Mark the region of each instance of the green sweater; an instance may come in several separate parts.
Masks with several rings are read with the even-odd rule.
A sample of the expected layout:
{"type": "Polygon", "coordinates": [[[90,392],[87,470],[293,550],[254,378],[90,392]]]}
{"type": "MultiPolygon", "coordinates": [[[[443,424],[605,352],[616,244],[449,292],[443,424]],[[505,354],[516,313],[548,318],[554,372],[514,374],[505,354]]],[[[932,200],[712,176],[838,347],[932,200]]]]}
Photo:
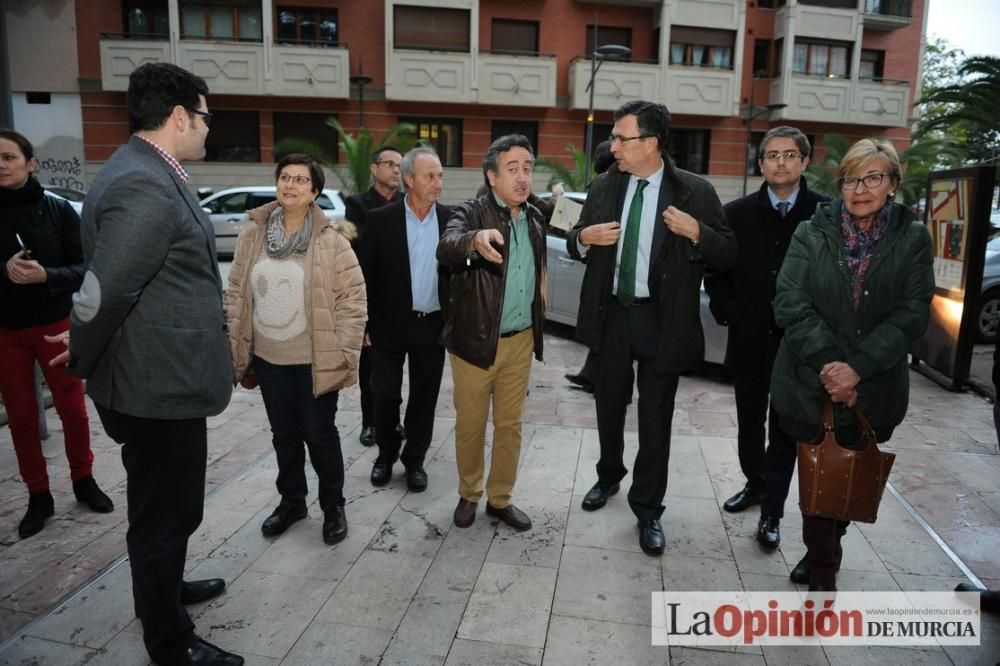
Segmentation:
{"type": "MultiPolygon", "coordinates": [[[[909,391],[907,355],[914,340],[923,334],[929,321],[929,307],[934,287],[931,240],[927,229],[904,205],[892,204],[889,229],[875,247],[875,254],[864,281],[862,299],[855,312],[852,302],[852,279],[845,260],[844,243],[840,228],[841,200],[819,205],[812,219],[798,226],[778,277],[774,308],[775,320],[786,330],[772,371],[772,402],[781,418],[781,428],[799,440],[811,440],[818,434],[823,406],[828,396],[820,381],[819,372],[826,363],[843,360],[859,374],[859,404],[875,430],[878,441],[886,441],[906,414],[909,391]]],[[[854,413],[837,404],[834,419],[844,437],[854,436],[854,413]]]]}

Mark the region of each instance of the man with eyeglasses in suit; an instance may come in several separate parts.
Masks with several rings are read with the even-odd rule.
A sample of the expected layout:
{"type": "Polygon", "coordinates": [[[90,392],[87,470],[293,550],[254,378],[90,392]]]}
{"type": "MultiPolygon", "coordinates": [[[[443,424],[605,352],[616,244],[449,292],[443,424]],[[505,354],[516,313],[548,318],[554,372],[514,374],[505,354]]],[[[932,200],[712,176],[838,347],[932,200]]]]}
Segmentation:
{"type": "Polygon", "coordinates": [[[705,286],[710,298],[710,307],[717,322],[729,328],[725,365],[733,377],[738,426],[738,452],[741,468],[746,480],[744,487],[722,505],[727,512],[739,512],[759,502],[761,511],[756,538],[767,549],[777,548],[780,541],[779,525],[796,460],[796,442],[778,426],[778,414],[768,405],[771,370],[784,331],[775,323],[772,308],[777,278],[793,233],[800,223],[811,218],[818,203],[829,201],[830,197],[810,190],[802,174],[809,162],[811,147],[807,138],[797,127],[779,126],[768,131],[759,144],[758,161],[764,180],[757,192],[728,203],[724,212],[740,246],[736,263],[729,271],[706,273],[705,286]],[[765,421],[769,445],[765,453],[765,421]]]}
{"type": "Polygon", "coordinates": [[[586,264],[575,336],[595,353],[594,387],[600,449],[596,483],[586,495],[581,507],[589,512],[603,507],[627,473],[623,460],[625,416],[635,383],[638,388],[638,448],[628,502],[638,521],[640,548],[649,555],[661,555],[666,544],[660,521],[667,482],[672,417],[680,373],[703,361],[704,337],[700,320],[700,286],[705,265],[724,271],[735,261],[736,246],[715,190],[706,179],[675,167],[666,151],[670,117],[664,105],[634,100],[617,109],[611,141],[615,164],[593,182],[579,222],[567,238],[568,253],[586,264]]]}
{"type": "MultiPolygon", "coordinates": [[[[402,154],[394,146],[386,145],[378,148],[372,154],[370,168],[372,183],[369,189],[363,192],[349,196],[346,200],[345,218],[354,224],[359,234],[351,244],[355,252],[359,253],[364,240],[368,212],[400,200],[403,196],[400,191],[402,154]]],[[[359,366],[359,387],[361,395],[362,425],[359,441],[368,448],[376,443],[376,436],[373,393],[370,387],[372,365],[369,347],[367,343],[362,349],[359,366]]],[[[397,430],[402,438],[406,434],[397,423],[397,430]]]]}

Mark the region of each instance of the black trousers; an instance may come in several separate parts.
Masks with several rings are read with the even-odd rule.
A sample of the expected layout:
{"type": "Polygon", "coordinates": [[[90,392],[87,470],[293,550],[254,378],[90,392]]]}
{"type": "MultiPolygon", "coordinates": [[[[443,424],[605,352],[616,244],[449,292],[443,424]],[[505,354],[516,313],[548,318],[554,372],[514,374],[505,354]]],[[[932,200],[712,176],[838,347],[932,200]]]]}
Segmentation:
{"type": "Polygon", "coordinates": [[[179,660],[193,639],[194,624],[180,600],[181,588],[188,540],[200,524],[203,514],[207,451],[206,419],[165,420],[133,417],[97,405],[97,409],[105,431],[122,446],[121,455],[127,475],[128,527],[126,540],[132,576],[135,611],[143,626],[143,640],[151,659],[160,662],[179,660]]]}
{"type": "Polygon", "coordinates": [[[413,316],[405,333],[402,347],[398,349],[387,349],[376,345],[369,348],[373,364],[372,387],[374,396],[376,437],[379,449],[379,460],[391,463],[400,459],[407,468],[422,466],[433,435],[434,416],[443,372],[445,352],[439,341],[443,326],[443,318],[439,311],[421,317],[413,316]],[[401,453],[401,438],[395,427],[400,421],[400,407],[402,403],[402,385],[404,362],[409,364],[409,391],[403,423],[407,434],[407,442],[401,453]]]}
{"type": "Polygon", "coordinates": [[[595,398],[601,455],[597,465],[598,479],[607,485],[619,482],[627,473],[623,460],[625,418],[635,382],[638,388],[638,428],[639,450],[633,466],[633,482],[628,494],[629,506],[640,520],[657,519],[663,512],[662,500],[666,492],[672,420],[678,375],[656,375],[655,370],[656,341],[659,324],[653,304],[637,304],[623,308],[613,296],[608,305],[601,349],[595,356],[594,376],[595,398]],[[637,374],[632,368],[637,361],[637,374]]]}
{"type": "Polygon", "coordinates": [[[374,407],[373,396],[370,383],[371,382],[372,366],[370,351],[369,347],[363,347],[360,355],[358,380],[360,392],[360,403],[362,414],[362,427],[373,426],[375,422],[374,417],[374,407]]]}
{"type": "Polygon", "coordinates": [[[735,376],[733,380],[738,424],[738,458],[749,489],[756,494],[764,494],[765,484],[763,468],[765,451],[765,422],[768,411],[769,386],[765,379],[753,377],[735,376]]]}
{"type": "Polygon", "coordinates": [[[319,481],[318,499],[324,513],[334,506],[343,506],[344,468],[339,433],[335,424],[338,401],[338,391],[332,391],[317,398],[313,397],[312,370],[310,365],[274,365],[254,355],[253,365],[260,387],[272,433],[272,442],[275,449],[278,466],[277,488],[283,503],[298,508],[305,508],[308,489],[305,473],[305,446],[309,451],[309,456],[319,481]]]}
{"type": "Polygon", "coordinates": [[[769,409],[768,434],[768,445],[764,455],[763,470],[765,485],[764,497],[761,504],[761,515],[783,519],[785,503],[796,467],[797,453],[797,441],[782,429],[780,416],[772,405],[769,409]]]}

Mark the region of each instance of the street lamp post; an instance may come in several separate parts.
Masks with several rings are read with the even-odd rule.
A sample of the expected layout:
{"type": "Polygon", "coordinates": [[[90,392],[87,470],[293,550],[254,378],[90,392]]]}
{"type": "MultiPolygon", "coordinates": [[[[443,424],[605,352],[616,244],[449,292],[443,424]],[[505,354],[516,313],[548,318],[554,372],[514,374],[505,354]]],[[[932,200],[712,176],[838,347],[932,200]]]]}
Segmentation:
{"type": "Polygon", "coordinates": [[[364,129],[364,86],[373,82],[373,76],[363,73],[359,73],[350,77],[350,83],[358,86],[359,94],[359,127],[364,129]]]}
{"type": "MultiPolygon", "coordinates": [[[[591,54],[591,70],[590,79],[586,89],[589,93],[589,100],[585,141],[585,163],[584,186],[588,186],[591,179],[593,143],[594,97],[595,78],[598,71],[605,60],[611,57],[626,57],[631,53],[631,49],[621,45],[608,44],[595,48],[591,54]]],[[[596,45],[596,24],[595,26],[594,42],[596,45]]]]}
{"type": "Polygon", "coordinates": [[[747,114],[747,124],[746,147],[742,193],[743,197],[747,195],[748,176],[749,166],[745,162],[752,157],[754,150],[752,143],[752,124],[753,120],[762,115],[787,107],[786,103],[769,104],[763,107],[756,107],[754,103],[754,88],[752,79],[751,78],[750,91],[750,102],[747,114]]]}

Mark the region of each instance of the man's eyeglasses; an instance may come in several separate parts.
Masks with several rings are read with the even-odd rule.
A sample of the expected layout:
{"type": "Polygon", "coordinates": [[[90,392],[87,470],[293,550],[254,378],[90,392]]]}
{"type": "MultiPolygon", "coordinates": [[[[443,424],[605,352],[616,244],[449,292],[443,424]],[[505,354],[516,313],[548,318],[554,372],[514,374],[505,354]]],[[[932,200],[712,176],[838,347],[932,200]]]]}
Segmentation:
{"type": "Polygon", "coordinates": [[[782,158],[786,161],[791,161],[803,156],[798,152],[793,150],[783,151],[784,152],[776,151],[770,151],[764,154],[764,160],[775,163],[780,161],[782,158]]]}
{"type": "Polygon", "coordinates": [[[294,183],[295,185],[302,186],[310,183],[312,179],[304,176],[298,175],[293,176],[286,174],[281,174],[278,179],[279,183],[283,184],[294,183]]]}
{"type": "Polygon", "coordinates": [[[620,135],[612,134],[608,137],[608,141],[612,144],[619,142],[623,144],[629,141],[651,138],[654,135],[643,134],[631,137],[627,137],[620,135]]]}
{"type": "Polygon", "coordinates": [[[374,162],[378,166],[384,166],[390,169],[397,169],[401,167],[401,163],[391,160],[382,160],[374,162]]]}
{"type": "Polygon", "coordinates": [[[191,113],[196,114],[201,116],[206,127],[210,125],[212,117],[212,113],[203,111],[196,109],[186,108],[191,113]]]}
{"type": "Polygon", "coordinates": [[[839,178],[839,184],[842,190],[847,191],[856,191],[859,183],[863,183],[866,189],[871,189],[876,188],[882,184],[884,178],[889,173],[873,173],[860,177],[843,177],[839,178]]]}

